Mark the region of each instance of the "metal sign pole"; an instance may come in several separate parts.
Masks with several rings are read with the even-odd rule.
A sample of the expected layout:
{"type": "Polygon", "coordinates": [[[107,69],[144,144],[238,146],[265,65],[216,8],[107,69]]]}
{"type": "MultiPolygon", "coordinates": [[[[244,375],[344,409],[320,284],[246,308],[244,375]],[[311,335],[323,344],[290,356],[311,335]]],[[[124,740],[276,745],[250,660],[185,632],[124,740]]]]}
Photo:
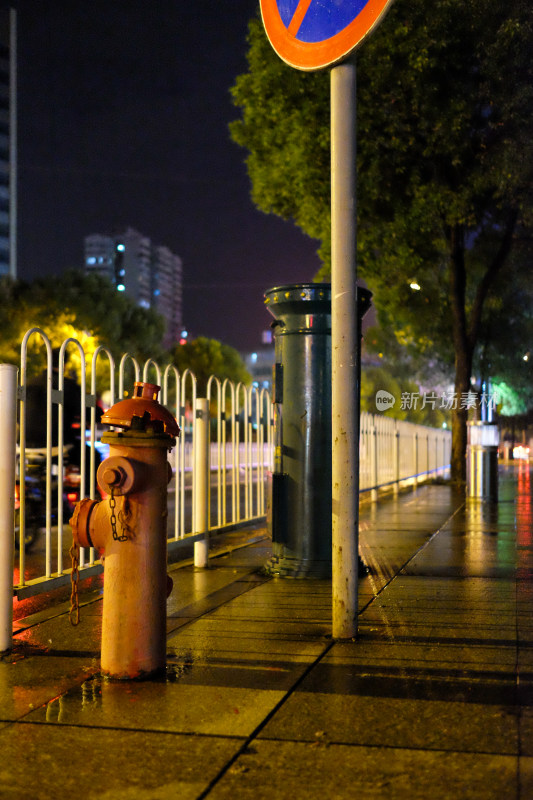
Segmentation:
{"type": "Polygon", "coordinates": [[[356,75],[355,62],[349,61],[331,68],[331,243],[332,253],[331,276],[332,348],[332,588],[333,592],[332,631],[334,640],[355,638],[357,631],[359,463],[359,451],[358,322],[356,272],[356,75]]]}
{"type": "Polygon", "coordinates": [[[393,0],[367,0],[363,3],[341,3],[336,0],[297,0],[289,4],[284,0],[260,0],[261,13],[267,35],[275,51],[290,66],[307,71],[331,67],[331,219],[332,265],[331,269],[332,359],[332,528],[333,638],[338,639],[353,639],[357,632],[359,466],[359,313],[356,282],[356,134],[355,63],[346,60],[380,22],[393,0]]]}

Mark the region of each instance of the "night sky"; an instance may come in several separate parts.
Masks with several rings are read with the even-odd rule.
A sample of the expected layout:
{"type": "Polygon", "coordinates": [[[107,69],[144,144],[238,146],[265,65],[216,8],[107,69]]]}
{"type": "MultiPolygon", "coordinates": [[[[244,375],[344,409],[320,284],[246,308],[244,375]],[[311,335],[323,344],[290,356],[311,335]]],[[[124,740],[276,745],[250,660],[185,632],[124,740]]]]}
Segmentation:
{"type": "Polygon", "coordinates": [[[294,225],[257,211],[252,203],[243,150],[229,140],[228,122],[239,115],[228,94],[236,76],[245,70],[247,22],[256,12],[259,0],[158,0],[152,4],[144,0],[22,0],[14,4],[18,11],[19,278],[27,279],[83,265],[83,238],[90,233],[106,233],[130,224],[157,244],[165,245],[182,258],[184,267],[184,322],[192,334],[215,337],[244,351],[255,350],[271,320],[263,305],[263,290],[281,283],[311,280],[319,267],[316,242],[306,237],[294,225]]]}

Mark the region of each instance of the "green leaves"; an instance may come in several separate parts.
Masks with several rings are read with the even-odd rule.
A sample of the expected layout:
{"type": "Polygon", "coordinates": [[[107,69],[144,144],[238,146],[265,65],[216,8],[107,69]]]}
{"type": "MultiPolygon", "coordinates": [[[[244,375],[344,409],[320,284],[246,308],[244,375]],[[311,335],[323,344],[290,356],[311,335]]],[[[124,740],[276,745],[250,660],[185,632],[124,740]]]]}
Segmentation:
{"type": "MultiPolygon", "coordinates": [[[[480,346],[503,368],[515,358],[511,342],[486,324],[491,301],[500,294],[506,308],[512,307],[511,288],[517,282],[527,295],[527,304],[514,307],[528,326],[524,307],[533,305],[529,279],[525,279],[521,265],[531,255],[529,241],[533,239],[533,14],[529,0],[471,0],[467,4],[449,0],[396,0],[383,22],[357,52],[357,249],[358,271],[373,292],[381,327],[410,349],[456,371],[456,386],[469,388],[472,364],[480,365],[480,346]],[[422,289],[418,293],[409,289],[414,277],[422,289]]],[[[248,72],[238,78],[231,95],[242,116],[231,125],[231,137],[248,152],[247,161],[254,203],[264,211],[292,220],[308,235],[319,240],[323,265],[318,277],[325,281],[330,271],[329,72],[301,73],[284,65],[267,42],[259,20],[250,23],[248,72]]]]}
{"type": "MultiPolygon", "coordinates": [[[[59,346],[65,338],[71,336],[87,343],[92,350],[100,344],[108,347],[115,356],[120,357],[125,350],[143,360],[149,357],[157,359],[164,356],[160,343],[164,332],[164,319],[154,311],[138,307],[134,301],[123,294],[117,292],[114,286],[105,278],[96,274],[87,274],[78,270],[71,270],[64,273],[59,281],[56,276],[38,279],[31,284],[3,279],[0,283],[0,321],[2,325],[2,336],[0,340],[0,358],[17,364],[20,357],[20,343],[26,330],[34,326],[39,326],[49,335],[54,346],[59,346]]],[[[34,367],[39,371],[43,364],[34,367]]]]}
{"type": "Polygon", "coordinates": [[[204,396],[209,376],[214,375],[222,381],[227,378],[236,384],[240,382],[247,386],[252,380],[239,354],[235,349],[216,340],[205,337],[199,337],[183,345],[176,345],[171,352],[172,363],[176,366],[181,374],[187,369],[191,370],[197,378],[199,396],[204,396]]]}
{"type": "Polygon", "coordinates": [[[242,111],[242,117],[229,125],[232,139],[248,151],[246,162],[252,185],[252,200],[264,213],[274,213],[285,219],[292,220],[313,238],[324,239],[328,236],[328,214],[324,219],[324,197],[329,198],[329,82],[326,74],[300,73],[288,67],[276,56],[265,37],[260,20],[253,20],[250,24],[248,60],[250,70],[244,75],[239,76],[231,92],[233,101],[242,111]]]}
{"type": "MultiPolygon", "coordinates": [[[[358,242],[358,270],[376,292],[375,303],[382,312],[396,300],[379,286],[405,286],[415,271],[427,287],[426,273],[445,270],[450,262],[450,230],[463,229],[467,272],[466,304],[471,304],[478,284],[490,261],[484,242],[504,229],[510,207],[520,207],[524,222],[530,216],[533,164],[530,130],[533,107],[533,71],[531,66],[532,14],[526,0],[514,0],[504,5],[485,0],[459,4],[454,0],[437,0],[429,10],[424,0],[397,0],[382,24],[357,53],[358,242]]],[[[254,203],[265,212],[291,219],[311,237],[320,239],[324,266],[319,276],[328,277],[330,206],[329,161],[329,73],[303,73],[286,66],[275,54],[266,39],[259,19],[250,22],[248,61],[249,71],[237,79],[231,95],[242,116],[231,125],[231,137],[248,151],[247,162],[254,203]]],[[[447,287],[440,285],[441,297],[430,297],[444,332],[449,332],[448,308],[441,298],[447,287]]]]}

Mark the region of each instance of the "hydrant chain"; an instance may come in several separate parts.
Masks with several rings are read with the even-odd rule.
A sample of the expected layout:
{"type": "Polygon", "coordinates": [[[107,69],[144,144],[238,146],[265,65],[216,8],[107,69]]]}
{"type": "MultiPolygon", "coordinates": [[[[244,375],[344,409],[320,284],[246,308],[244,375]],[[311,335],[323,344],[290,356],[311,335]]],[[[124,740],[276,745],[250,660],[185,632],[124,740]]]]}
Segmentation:
{"type": "Polygon", "coordinates": [[[78,585],[79,583],[79,547],[77,543],[73,542],[70,551],[72,561],[71,582],[71,605],[69,613],[69,618],[71,625],[75,626],[79,624],[80,620],[79,601],[78,585]]]}
{"type": "Polygon", "coordinates": [[[117,518],[115,514],[116,500],[114,494],[114,487],[111,487],[110,497],[109,504],[111,511],[110,522],[112,531],[113,539],[117,541],[127,541],[128,537],[124,531],[128,529],[127,525],[123,525],[123,533],[119,536],[117,529],[117,518]]]}

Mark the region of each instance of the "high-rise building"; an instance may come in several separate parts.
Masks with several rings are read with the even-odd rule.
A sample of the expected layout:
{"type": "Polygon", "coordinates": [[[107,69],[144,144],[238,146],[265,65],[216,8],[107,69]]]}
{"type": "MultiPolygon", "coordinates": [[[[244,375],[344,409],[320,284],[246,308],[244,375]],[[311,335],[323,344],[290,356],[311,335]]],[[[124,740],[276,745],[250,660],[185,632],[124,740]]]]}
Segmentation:
{"type": "Polygon", "coordinates": [[[182,260],[165,246],[153,246],[149,239],[130,227],[113,235],[93,234],[85,237],[85,270],[107,276],[115,285],[118,291],[124,292],[142,307],[155,309],[166,319],[167,328],[163,343],[166,348],[179,341],[183,327],[182,310],[182,260]]]}
{"type": "Polygon", "coordinates": [[[16,148],[17,138],[16,131],[17,119],[16,96],[16,13],[14,9],[0,8],[0,15],[0,275],[11,275],[14,279],[17,273],[16,256],[16,215],[17,207],[16,184],[16,148]]]}

